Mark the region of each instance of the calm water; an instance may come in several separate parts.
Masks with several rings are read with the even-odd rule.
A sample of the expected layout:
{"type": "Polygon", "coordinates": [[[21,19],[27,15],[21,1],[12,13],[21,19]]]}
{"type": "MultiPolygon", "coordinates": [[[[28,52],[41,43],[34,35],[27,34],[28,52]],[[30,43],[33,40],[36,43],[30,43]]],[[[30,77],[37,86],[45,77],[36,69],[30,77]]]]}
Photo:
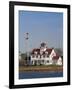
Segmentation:
{"type": "Polygon", "coordinates": [[[60,72],[51,72],[47,71],[49,72],[20,72],[19,75],[19,79],[25,79],[38,78],[43,78],[56,77],[63,77],[63,72],[58,71],[60,72]]]}

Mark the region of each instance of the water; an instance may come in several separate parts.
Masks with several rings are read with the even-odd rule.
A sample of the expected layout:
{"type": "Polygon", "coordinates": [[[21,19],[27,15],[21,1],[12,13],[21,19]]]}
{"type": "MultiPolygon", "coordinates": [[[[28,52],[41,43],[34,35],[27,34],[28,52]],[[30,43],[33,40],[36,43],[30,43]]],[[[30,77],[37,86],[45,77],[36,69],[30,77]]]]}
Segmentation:
{"type": "Polygon", "coordinates": [[[25,79],[38,78],[44,78],[57,77],[63,77],[63,72],[59,71],[60,72],[51,72],[47,71],[49,72],[20,72],[19,75],[19,79],[25,79]]]}

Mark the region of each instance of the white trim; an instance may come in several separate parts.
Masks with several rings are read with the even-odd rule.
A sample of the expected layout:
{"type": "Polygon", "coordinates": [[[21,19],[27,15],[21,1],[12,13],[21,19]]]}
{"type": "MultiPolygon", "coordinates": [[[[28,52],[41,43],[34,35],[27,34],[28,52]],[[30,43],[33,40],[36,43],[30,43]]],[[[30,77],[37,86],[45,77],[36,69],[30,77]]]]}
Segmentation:
{"type": "Polygon", "coordinates": [[[52,8],[46,7],[48,8],[44,7],[35,7],[31,6],[33,7],[29,6],[15,6],[14,9],[15,13],[14,11],[14,19],[15,17],[14,21],[14,25],[15,23],[14,28],[14,37],[15,35],[14,48],[15,46],[14,54],[15,58],[14,56],[14,68],[15,66],[14,71],[14,78],[15,82],[14,83],[15,85],[24,84],[29,84],[44,83],[48,83],[59,82],[63,82],[67,81],[67,26],[66,28],[67,24],[67,9],[57,8],[52,8]],[[18,16],[19,18],[18,11],[21,10],[32,11],[36,11],[51,12],[63,12],[63,52],[64,50],[63,57],[64,55],[63,60],[63,65],[64,63],[63,68],[63,72],[64,70],[63,75],[63,77],[57,78],[46,78],[32,79],[19,79],[21,80],[18,79],[19,75],[19,74],[18,70],[19,72],[18,68],[19,64],[18,63],[18,49],[19,51],[18,45],[18,41],[19,35],[18,37],[19,30],[18,32],[19,28],[18,26],[19,24],[19,20],[18,16]]]}

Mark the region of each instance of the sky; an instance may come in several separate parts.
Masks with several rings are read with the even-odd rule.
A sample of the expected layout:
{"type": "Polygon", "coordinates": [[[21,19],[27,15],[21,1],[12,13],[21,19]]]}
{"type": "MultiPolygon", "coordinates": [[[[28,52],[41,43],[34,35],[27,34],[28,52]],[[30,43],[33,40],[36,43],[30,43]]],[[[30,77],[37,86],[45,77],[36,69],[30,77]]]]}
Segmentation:
{"type": "Polygon", "coordinates": [[[63,13],[59,12],[48,12],[32,11],[24,11],[20,10],[19,13],[19,51],[23,53],[24,52],[26,52],[26,49],[27,47],[30,52],[33,48],[38,48],[40,47],[40,43],[43,42],[47,43],[47,45],[50,49],[51,47],[58,48],[63,48],[63,13]],[[26,44],[26,42],[25,37],[26,33],[30,33],[29,34],[28,44],[26,44]]]}

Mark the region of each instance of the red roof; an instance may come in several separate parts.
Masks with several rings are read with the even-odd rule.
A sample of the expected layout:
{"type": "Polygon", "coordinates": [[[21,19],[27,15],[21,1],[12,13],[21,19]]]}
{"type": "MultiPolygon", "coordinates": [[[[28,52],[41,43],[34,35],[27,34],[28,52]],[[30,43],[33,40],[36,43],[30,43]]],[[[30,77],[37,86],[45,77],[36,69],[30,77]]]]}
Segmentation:
{"type": "Polygon", "coordinates": [[[52,48],[49,48],[45,50],[48,52],[49,56],[50,55],[52,51],[52,48]]]}
{"type": "Polygon", "coordinates": [[[33,49],[33,51],[40,51],[40,49],[36,48],[38,49],[33,49]]]}
{"type": "MultiPolygon", "coordinates": [[[[36,50],[37,54],[40,54],[40,49],[36,48],[38,49],[33,49],[32,52],[33,55],[36,50]]],[[[52,51],[52,48],[49,48],[45,50],[49,53],[47,54],[50,55],[52,51]]],[[[45,54],[45,52],[42,53],[45,54]]]]}
{"type": "Polygon", "coordinates": [[[59,58],[59,56],[55,56],[54,55],[53,60],[58,60],[59,58]]]}
{"type": "Polygon", "coordinates": [[[39,54],[40,53],[40,49],[33,49],[32,52],[33,55],[35,51],[39,54]]]}

